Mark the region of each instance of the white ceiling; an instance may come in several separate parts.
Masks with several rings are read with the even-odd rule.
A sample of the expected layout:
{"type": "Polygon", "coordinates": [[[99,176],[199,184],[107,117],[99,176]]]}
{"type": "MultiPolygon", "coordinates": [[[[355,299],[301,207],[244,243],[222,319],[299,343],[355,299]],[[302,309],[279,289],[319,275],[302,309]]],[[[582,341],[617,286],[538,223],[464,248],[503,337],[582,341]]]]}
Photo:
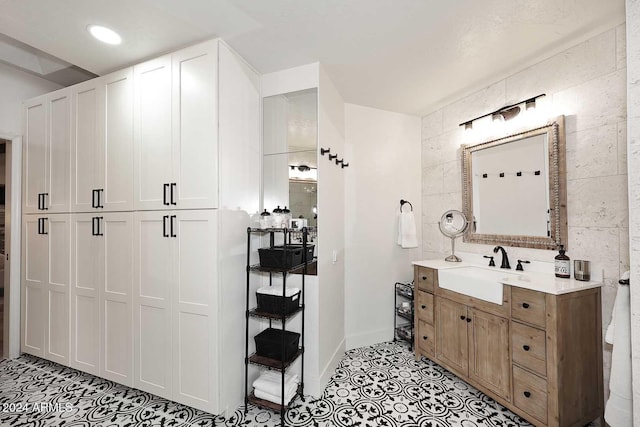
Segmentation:
{"type": "MultiPolygon", "coordinates": [[[[347,102],[418,115],[427,113],[456,99],[474,89],[491,83],[623,22],[625,0],[255,0],[0,0],[0,31],[10,37],[99,75],[217,35],[223,38],[259,71],[264,73],[317,61],[321,62],[347,102]],[[101,45],[85,32],[88,24],[102,24],[117,30],[125,39],[121,46],[101,45]]],[[[0,61],[7,59],[0,50],[0,61]]]]}

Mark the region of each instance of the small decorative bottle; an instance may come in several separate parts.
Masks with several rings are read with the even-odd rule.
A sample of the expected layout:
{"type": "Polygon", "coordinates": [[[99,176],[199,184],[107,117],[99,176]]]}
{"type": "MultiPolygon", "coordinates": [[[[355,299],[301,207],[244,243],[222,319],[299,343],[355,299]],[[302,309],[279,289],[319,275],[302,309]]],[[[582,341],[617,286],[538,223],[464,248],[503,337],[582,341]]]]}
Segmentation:
{"type": "Polygon", "coordinates": [[[289,228],[290,226],[290,221],[292,217],[291,212],[287,207],[286,205],[282,210],[283,218],[283,228],[289,228]]]}
{"type": "Polygon", "coordinates": [[[282,227],[283,215],[283,211],[280,207],[279,204],[276,209],[273,210],[273,227],[276,228],[284,228],[282,227]]]}
{"type": "Polygon", "coordinates": [[[570,278],[570,259],[566,254],[565,256],[565,251],[563,245],[560,246],[559,254],[555,258],[555,276],[561,278],[570,278]]]}
{"type": "Polygon", "coordinates": [[[271,215],[265,208],[264,210],[260,215],[260,228],[265,229],[272,227],[272,222],[271,215]]]}

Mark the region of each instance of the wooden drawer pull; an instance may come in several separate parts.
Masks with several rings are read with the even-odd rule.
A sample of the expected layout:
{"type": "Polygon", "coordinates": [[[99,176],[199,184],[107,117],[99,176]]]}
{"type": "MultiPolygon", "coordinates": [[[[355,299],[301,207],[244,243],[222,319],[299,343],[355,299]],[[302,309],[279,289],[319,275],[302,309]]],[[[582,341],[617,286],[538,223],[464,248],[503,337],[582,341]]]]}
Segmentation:
{"type": "Polygon", "coordinates": [[[530,398],[531,396],[531,392],[527,391],[526,391],[523,393],[526,398],[530,398]]]}
{"type": "Polygon", "coordinates": [[[426,305],[422,304],[424,305],[421,305],[422,310],[423,309],[426,309],[426,305]]]}
{"type": "Polygon", "coordinates": [[[527,309],[531,306],[527,303],[523,303],[522,306],[524,309],[527,309]]]}
{"type": "Polygon", "coordinates": [[[530,350],[530,346],[528,345],[523,345],[523,347],[524,351],[528,351],[530,350]]]}

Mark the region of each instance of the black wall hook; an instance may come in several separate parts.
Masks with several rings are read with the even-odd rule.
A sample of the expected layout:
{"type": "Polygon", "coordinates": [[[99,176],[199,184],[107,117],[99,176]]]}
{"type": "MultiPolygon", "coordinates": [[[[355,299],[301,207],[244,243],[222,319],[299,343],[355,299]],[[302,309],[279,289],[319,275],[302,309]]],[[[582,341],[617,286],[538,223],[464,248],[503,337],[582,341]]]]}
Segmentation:
{"type": "Polygon", "coordinates": [[[321,148],[320,151],[320,152],[323,157],[326,153],[330,153],[330,148],[324,149],[325,148],[321,148]]]}
{"type": "Polygon", "coordinates": [[[341,160],[336,159],[335,161],[336,165],[341,164],[343,163],[344,159],[339,159],[341,160]]]}
{"type": "Polygon", "coordinates": [[[329,154],[329,160],[333,160],[337,158],[338,156],[337,154],[331,155],[333,154],[329,154]]]}
{"type": "Polygon", "coordinates": [[[344,163],[341,165],[341,168],[345,169],[344,168],[349,166],[349,163],[344,163]]]}

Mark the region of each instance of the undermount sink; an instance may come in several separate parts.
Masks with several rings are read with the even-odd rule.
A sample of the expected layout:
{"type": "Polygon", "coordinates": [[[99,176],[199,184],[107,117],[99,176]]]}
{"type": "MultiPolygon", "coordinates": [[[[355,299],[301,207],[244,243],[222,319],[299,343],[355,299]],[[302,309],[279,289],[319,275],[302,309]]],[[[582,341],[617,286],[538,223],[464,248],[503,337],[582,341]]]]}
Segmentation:
{"type": "Polygon", "coordinates": [[[503,299],[503,282],[510,278],[514,279],[520,274],[507,272],[503,270],[494,270],[486,268],[469,266],[447,269],[441,269],[438,273],[438,281],[439,287],[496,304],[502,305],[503,299]]]}

